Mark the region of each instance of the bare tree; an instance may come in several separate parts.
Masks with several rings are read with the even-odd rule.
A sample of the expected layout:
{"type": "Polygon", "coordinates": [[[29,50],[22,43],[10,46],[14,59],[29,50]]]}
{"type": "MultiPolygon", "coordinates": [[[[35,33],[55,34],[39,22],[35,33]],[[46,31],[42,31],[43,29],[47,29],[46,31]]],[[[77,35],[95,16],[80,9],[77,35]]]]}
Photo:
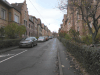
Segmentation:
{"type": "Polygon", "coordinates": [[[100,24],[98,23],[100,18],[100,13],[99,15],[100,7],[100,0],[68,0],[68,6],[65,7],[69,7],[72,11],[73,14],[75,11],[78,11],[79,15],[81,15],[83,22],[87,24],[89,31],[92,36],[92,40],[93,44],[95,43],[95,39],[97,35],[98,31],[100,27],[100,24]],[[91,27],[91,22],[92,24],[93,27],[91,27]],[[94,32],[93,30],[94,28],[94,32]]]}

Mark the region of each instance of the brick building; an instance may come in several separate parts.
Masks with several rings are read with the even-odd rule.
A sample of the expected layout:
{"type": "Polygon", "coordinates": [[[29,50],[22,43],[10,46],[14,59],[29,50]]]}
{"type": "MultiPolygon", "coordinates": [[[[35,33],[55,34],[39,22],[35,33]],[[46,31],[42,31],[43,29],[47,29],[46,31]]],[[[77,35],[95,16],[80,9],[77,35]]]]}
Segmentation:
{"type": "Polygon", "coordinates": [[[30,14],[29,19],[32,21],[33,25],[33,29],[32,27],[33,31],[34,32],[32,32],[34,37],[37,37],[37,23],[38,21],[36,17],[31,15],[30,14]]]}
{"type": "Polygon", "coordinates": [[[41,20],[42,19],[38,18],[38,22],[37,27],[38,27],[37,32],[38,37],[41,36],[42,36],[42,25],[41,20]]]}
{"type": "MultiPolygon", "coordinates": [[[[59,32],[63,30],[63,31],[67,31],[67,32],[72,28],[79,32],[81,37],[82,35],[87,34],[90,32],[86,31],[84,33],[84,30],[89,28],[88,27],[84,27],[84,24],[87,24],[83,22],[82,17],[83,16],[78,13],[81,13],[79,10],[74,7],[69,5],[71,3],[70,0],[68,0],[67,14],[64,14],[63,23],[62,25],[61,23],[61,26],[59,30],[59,32]],[[84,28],[85,28],[85,29],[84,29],[84,28]]],[[[96,14],[97,16],[100,15],[99,10],[100,12],[100,8],[99,7],[96,14]]],[[[96,0],[93,0],[92,3],[95,4],[96,2],[96,0]]],[[[92,21],[91,23],[91,28],[92,26],[92,21]]],[[[100,23],[100,21],[97,22],[100,23]]],[[[90,20],[91,20],[91,19],[90,18],[90,20]]],[[[100,20],[100,19],[99,18],[99,20],[100,20]]],[[[86,26],[87,25],[85,25],[85,26],[86,26]]]]}
{"type": "Polygon", "coordinates": [[[44,36],[44,32],[45,32],[44,28],[44,24],[42,22],[42,36],[44,36]]]}
{"type": "MultiPolygon", "coordinates": [[[[44,35],[44,27],[42,26],[41,19],[38,19],[34,16],[30,16],[28,15],[28,11],[27,7],[26,0],[23,1],[25,2],[21,3],[13,3],[11,4],[5,0],[0,0],[0,27],[4,27],[9,24],[13,22],[18,24],[19,25],[25,25],[27,31],[26,32],[23,36],[24,37],[35,36],[36,37],[44,35]]],[[[46,30],[47,32],[47,29],[46,30]]]]}
{"type": "Polygon", "coordinates": [[[13,22],[18,23],[16,24],[21,24],[20,15],[21,17],[20,13],[21,12],[16,9],[6,1],[2,0],[0,0],[0,27],[3,26],[3,27],[13,22]]]}
{"type": "Polygon", "coordinates": [[[12,3],[11,5],[16,9],[19,11],[20,11],[21,15],[20,13],[21,16],[20,17],[21,25],[25,25],[26,26],[26,30],[27,30],[25,35],[23,36],[31,36],[32,33],[30,27],[29,29],[30,24],[29,21],[29,17],[27,7],[26,0],[22,3],[12,3]]]}

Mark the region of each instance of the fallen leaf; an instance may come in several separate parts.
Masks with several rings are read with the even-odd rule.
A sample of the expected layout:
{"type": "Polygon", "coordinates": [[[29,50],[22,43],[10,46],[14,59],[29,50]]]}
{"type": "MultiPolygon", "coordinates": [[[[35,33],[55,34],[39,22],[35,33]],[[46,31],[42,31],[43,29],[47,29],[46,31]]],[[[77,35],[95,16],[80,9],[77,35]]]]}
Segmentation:
{"type": "Polygon", "coordinates": [[[70,67],[72,67],[71,65],[70,67]]]}
{"type": "Polygon", "coordinates": [[[66,60],[68,59],[67,57],[66,60]]]}
{"type": "Polygon", "coordinates": [[[64,65],[61,66],[64,67],[64,65]]]}

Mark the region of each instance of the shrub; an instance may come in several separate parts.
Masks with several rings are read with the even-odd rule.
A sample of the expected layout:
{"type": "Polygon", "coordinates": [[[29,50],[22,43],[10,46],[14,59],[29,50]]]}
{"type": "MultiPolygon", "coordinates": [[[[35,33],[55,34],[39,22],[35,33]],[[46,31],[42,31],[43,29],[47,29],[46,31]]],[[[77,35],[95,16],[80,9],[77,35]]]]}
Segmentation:
{"type": "Polygon", "coordinates": [[[60,37],[64,38],[67,33],[66,31],[61,31],[59,34],[60,37]]]}
{"type": "Polygon", "coordinates": [[[99,41],[100,43],[100,28],[99,30],[95,40],[97,44],[99,41]]]}
{"type": "Polygon", "coordinates": [[[85,35],[87,36],[82,36],[82,38],[81,38],[84,43],[88,45],[92,44],[92,35],[85,35]]]}
{"type": "Polygon", "coordinates": [[[5,48],[7,48],[13,46],[18,46],[21,39],[10,39],[6,40],[0,40],[0,49],[5,48]]]}
{"type": "Polygon", "coordinates": [[[26,31],[26,27],[23,25],[19,25],[15,23],[11,23],[13,24],[10,24],[6,26],[5,25],[5,29],[4,27],[6,37],[11,38],[9,39],[14,39],[18,37],[19,35],[21,38],[22,34],[24,34],[26,31]]]}
{"type": "Polygon", "coordinates": [[[65,37],[66,40],[71,40],[71,38],[69,34],[66,34],[65,37]]]}

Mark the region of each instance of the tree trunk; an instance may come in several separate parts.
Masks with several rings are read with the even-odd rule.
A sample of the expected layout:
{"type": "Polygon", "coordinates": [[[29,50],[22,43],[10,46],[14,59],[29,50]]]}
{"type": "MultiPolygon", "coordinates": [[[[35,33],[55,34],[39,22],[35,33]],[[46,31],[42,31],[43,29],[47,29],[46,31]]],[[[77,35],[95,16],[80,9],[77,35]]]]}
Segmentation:
{"type": "Polygon", "coordinates": [[[97,34],[97,33],[96,31],[93,35],[92,33],[92,44],[95,44],[96,43],[96,39],[95,41],[97,34]]]}

